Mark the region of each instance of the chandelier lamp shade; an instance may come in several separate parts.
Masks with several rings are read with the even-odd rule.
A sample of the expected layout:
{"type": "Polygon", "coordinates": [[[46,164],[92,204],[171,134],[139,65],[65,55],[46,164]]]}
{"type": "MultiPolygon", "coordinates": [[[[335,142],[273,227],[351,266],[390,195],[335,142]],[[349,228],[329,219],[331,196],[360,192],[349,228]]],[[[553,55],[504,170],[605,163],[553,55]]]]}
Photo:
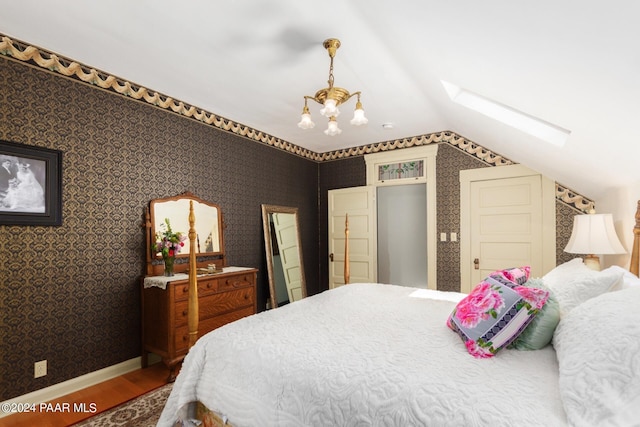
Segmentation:
{"type": "Polygon", "coordinates": [[[624,254],[626,251],[619,240],[614,227],[613,219],[611,214],[593,214],[576,215],[574,218],[573,230],[569,242],[563,251],[576,254],[586,254],[584,262],[589,267],[595,270],[600,270],[600,261],[598,255],[605,254],[624,254]]]}
{"type": "Polygon", "coordinates": [[[308,106],[308,100],[312,100],[323,106],[319,113],[329,119],[328,126],[324,133],[329,136],[339,135],[342,131],[338,126],[336,118],[339,116],[340,112],[338,107],[353,97],[357,97],[356,107],[353,118],[350,123],[357,126],[365,124],[369,121],[365,116],[360,99],[361,92],[355,92],[352,94],[346,89],[334,86],[333,63],[335,55],[341,44],[339,40],[331,38],[324,41],[323,46],[328,52],[330,60],[328,87],[318,90],[314,96],[304,96],[305,101],[300,121],[297,126],[303,129],[311,129],[316,125],[311,119],[311,115],[308,106]]]}

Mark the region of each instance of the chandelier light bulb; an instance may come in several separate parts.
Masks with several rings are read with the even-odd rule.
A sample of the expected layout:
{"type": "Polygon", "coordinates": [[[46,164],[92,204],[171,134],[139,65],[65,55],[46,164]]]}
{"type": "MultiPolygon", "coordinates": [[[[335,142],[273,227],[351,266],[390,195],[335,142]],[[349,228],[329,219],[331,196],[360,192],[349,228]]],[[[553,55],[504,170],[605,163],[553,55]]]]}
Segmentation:
{"type": "Polygon", "coordinates": [[[362,105],[359,101],[356,106],[356,110],[354,112],[354,116],[352,120],[351,119],[350,124],[358,126],[363,125],[368,123],[368,119],[366,118],[364,114],[364,110],[362,109],[362,105]]]}
{"type": "Polygon", "coordinates": [[[298,123],[298,127],[305,130],[308,129],[312,129],[315,125],[315,124],[311,119],[310,114],[302,114],[301,119],[302,120],[298,123]]]}
{"type": "Polygon", "coordinates": [[[309,111],[308,107],[305,102],[305,105],[301,116],[301,120],[298,124],[298,127],[302,129],[312,129],[315,125],[315,124],[311,119],[310,111],[309,111]]]}
{"type": "Polygon", "coordinates": [[[321,109],[320,112],[322,115],[329,118],[333,116],[336,117],[340,114],[336,101],[333,99],[327,98],[324,103],[324,108],[321,109]]]}
{"type": "Polygon", "coordinates": [[[298,123],[298,127],[302,129],[312,129],[315,125],[315,124],[311,119],[311,118],[310,114],[302,114],[301,119],[302,120],[298,123]]]}
{"type": "Polygon", "coordinates": [[[342,131],[342,130],[338,128],[338,125],[336,119],[335,121],[335,116],[332,116],[329,121],[328,126],[328,127],[324,132],[326,135],[331,136],[339,135],[342,131]]]}

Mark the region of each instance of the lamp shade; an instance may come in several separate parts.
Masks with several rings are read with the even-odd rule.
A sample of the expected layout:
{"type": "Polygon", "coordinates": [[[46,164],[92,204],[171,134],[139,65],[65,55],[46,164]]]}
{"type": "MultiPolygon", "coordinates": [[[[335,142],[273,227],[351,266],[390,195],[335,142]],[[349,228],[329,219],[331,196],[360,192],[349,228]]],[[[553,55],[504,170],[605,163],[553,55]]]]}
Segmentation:
{"type": "Polygon", "coordinates": [[[338,128],[338,124],[333,115],[328,123],[328,127],[324,132],[326,135],[331,136],[339,135],[342,131],[342,130],[338,128]]]}
{"type": "Polygon", "coordinates": [[[340,113],[339,109],[337,106],[337,102],[333,99],[329,98],[325,100],[324,104],[324,108],[321,109],[319,113],[328,118],[332,117],[337,117],[340,113]]]}
{"type": "Polygon", "coordinates": [[[569,241],[564,251],[569,253],[584,254],[620,254],[627,253],[619,240],[614,227],[612,214],[585,214],[585,215],[575,215],[572,233],[569,241]]]}
{"type": "Polygon", "coordinates": [[[364,110],[361,108],[359,108],[354,111],[354,118],[349,122],[353,125],[359,126],[368,123],[368,119],[366,118],[364,114],[364,110]]]}
{"type": "Polygon", "coordinates": [[[298,127],[302,129],[309,129],[314,128],[315,124],[311,119],[311,117],[309,113],[303,113],[301,116],[301,120],[298,124],[298,127]]]}

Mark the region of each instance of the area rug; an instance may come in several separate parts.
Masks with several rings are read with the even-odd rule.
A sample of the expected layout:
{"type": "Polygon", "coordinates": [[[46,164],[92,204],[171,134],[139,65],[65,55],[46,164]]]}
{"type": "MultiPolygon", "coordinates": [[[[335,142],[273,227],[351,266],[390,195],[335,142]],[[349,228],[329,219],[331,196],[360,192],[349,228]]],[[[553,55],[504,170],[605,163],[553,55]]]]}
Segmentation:
{"type": "Polygon", "coordinates": [[[160,387],[139,397],[74,425],[77,427],[83,426],[100,427],[120,427],[124,426],[131,427],[155,427],[159,419],[172,388],[172,383],[160,387]]]}

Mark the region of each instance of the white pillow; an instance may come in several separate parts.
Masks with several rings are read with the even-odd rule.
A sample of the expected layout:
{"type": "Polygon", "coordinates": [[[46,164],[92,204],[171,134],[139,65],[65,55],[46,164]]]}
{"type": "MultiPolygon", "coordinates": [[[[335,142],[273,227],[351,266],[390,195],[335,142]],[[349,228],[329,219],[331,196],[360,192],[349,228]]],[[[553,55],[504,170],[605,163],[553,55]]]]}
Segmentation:
{"type": "Polygon", "coordinates": [[[589,300],[574,309],[561,320],[554,334],[554,344],[559,365],[559,377],[560,393],[570,426],[610,426],[637,425],[640,414],[640,333],[640,287],[634,287],[616,292],[609,292],[589,300]]]}
{"type": "Polygon", "coordinates": [[[543,277],[543,282],[551,291],[559,303],[561,317],[567,315],[572,309],[591,298],[595,297],[612,289],[623,278],[623,269],[611,267],[601,271],[595,271],[586,266],[580,258],[576,258],[553,269],[543,277]]]}
{"type": "Polygon", "coordinates": [[[617,266],[613,266],[609,268],[623,272],[622,273],[622,278],[614,286],[612,290],[619,290],[629,288],[629,287],[640,286],[640,279],[635,275],[629,271],[621,267],[617,266]]]}
{"type": "Polygon", "coordinates": [[[556,283],[567,280],[569,278],[573,275],[577,274],[582,273],[589,269],[584,263],[583,258],[575,258],[557,266],[542,277],[547,285],[556,283]]]}

